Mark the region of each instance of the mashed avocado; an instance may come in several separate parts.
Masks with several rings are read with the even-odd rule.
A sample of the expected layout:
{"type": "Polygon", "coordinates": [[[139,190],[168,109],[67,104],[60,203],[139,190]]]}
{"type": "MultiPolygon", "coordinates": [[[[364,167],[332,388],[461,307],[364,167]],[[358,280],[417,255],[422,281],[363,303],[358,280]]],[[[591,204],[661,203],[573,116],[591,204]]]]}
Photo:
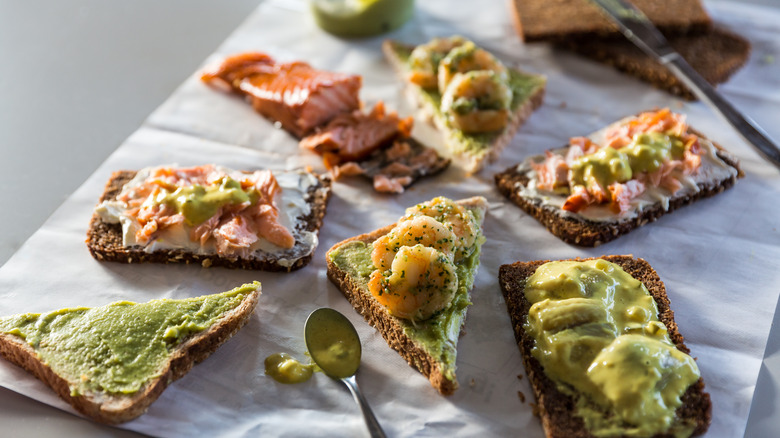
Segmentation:
{"type": "Polygon", "coordinates": [[[123,301],[96,308],[67,308],[43,314],[21,314],[0,319],[0,332],[18,336],[34,348],[41,361],[51,367],[54,372],[70,382],[80,382],[70,388],[73,396],[90,391],[101,391],[117,394],[132,394],[141,389],[146,382],[158,376],[172,349],[190,336],[208,329],[226,312],[238,306],[248,294],[260,287],[260,282],[241,286],[224,293],[180,300],[162,299],[139,304],[127,301],[123,301]]]}
{"type": "MultiPolygon", "coordinates": [[[[443,372],[447,378],[454,379],[456,356],[456,344],[466,312],[467,307],[471,304],[468,291],[472,288],[479,263],[480,249],[483,239],[479,239],[475,249],[471,254],[456,264],[456,274],[458,278],[458,288],[450,306],[426,320],[412,322],[405,319],[398,318],[398,322],[404,329],[405,334],[434,358],[439,358],[444,366],[443,372]]],[[[369,277],[375,269],[371,260],[372,245],[359,241],[353,241],[335,250],[329,255],[333,263],[340,269],[344,271],[363,288],[368,289],[369,277]]],[[[471,210],[477,218],[478,223],[482,222],[481,213],[475,210],[471,210]]]]}

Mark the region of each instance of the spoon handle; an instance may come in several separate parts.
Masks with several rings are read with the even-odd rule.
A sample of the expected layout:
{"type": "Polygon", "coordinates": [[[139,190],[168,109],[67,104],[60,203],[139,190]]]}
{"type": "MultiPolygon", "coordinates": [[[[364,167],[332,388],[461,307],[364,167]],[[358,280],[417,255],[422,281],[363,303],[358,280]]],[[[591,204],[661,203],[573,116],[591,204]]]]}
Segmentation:
{"type": "Polygon", "coordinates": [[[353,376],[341,379],[349,389],[354,399],[358,404],[363,415],[371,437],[374,438],[385,438],[386,436],[384,432],[372,411],[368,403],[359,389],[355,376],[353,376]]]}

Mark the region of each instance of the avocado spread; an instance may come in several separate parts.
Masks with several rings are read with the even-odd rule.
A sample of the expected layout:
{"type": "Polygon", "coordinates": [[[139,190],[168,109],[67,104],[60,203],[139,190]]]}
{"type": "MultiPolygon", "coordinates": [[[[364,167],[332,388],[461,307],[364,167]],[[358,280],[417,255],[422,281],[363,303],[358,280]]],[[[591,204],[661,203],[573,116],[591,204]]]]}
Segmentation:
{"type": "Polygon", "coordinates": [[[682,404],[680,398],[689,386],[699,380],[699,370],[693,358],[677,349],[669,337],[665,325],[658,320],[656,303],[643,284],[629,275],[618,265],[600,259],[581,262],[569,261],[551,262],[541,266],[525,283],[525,296],[532,305],[524,329],[536,339],[532,354],[542,365],[546,375],[556,382],[559,390],[577,399],[577,414],[582,417],[590,433],[596,436],[646,436],[669,433],[679,436],[689,435],[694,425],[682,424],[676,417],[675,411],[682,404]]]}
{"type": "MultiPolygon", "coordinates": [[[[546,78],[539,75],[527,74],[509,67],[509,74],[508,85],[512,92],[512,98],[509,108],[513,113],[523,104],[527,102],[531,95],[546,84],[546,78]]],[[[488,152],[490,146],[496,139],[502,135],[503,131],[468,134],[449,125],[449,134],[458,144],[463,146],[462,150],[455,150],[454,152],[466,152],[472,155],[479,156],[488,152]]],[[[447,122],[440,110],[442,96],[438,89],[427,90],[419,87],[420,94],[426,105],[434,111],[436,117],[440,117],[447,122]]],[[[396,55],[406,66],[413,49],[397,43],[394,47],[396,55]]]]}
{"type": "Polygon", "coordinates": [[[615,182],[622,183],[632,179],[635,174],[643,172],[651,173],[657,170],[667,161],[674,159],[682,159],[684,152],[684,145],[679,138],[658,132],[642,133],[635,135],[629,144],[620,148],[604,147],[593,153],[581,156],[571,164],[571,186],[581,185],[587,187],[597,184],[605,188],[615,182]]]}
{"type": "Polygon", "coordinates": [[[198,225],[215,216],[221,207],[227,205],[237,205],[247,203],[253,203],[257,201],[258,195],[256,191],[247,192],[242,189],[241,183],[229,177],[225,176],[217,182],[206,187],[196,184],[189,186],[182,186],[171,192],[163,189],[156,197],[150,199],[154,205],[164,204],[174,208],[176,212],[183,215],[187,224],[191,226],[198,225]]]}
{"type": "Polygon", "coordinates": [[[41,361],[51,367],[53,371],[71,383],[71,394],[75,396],[91,391],[99,391],[116,394],[132,394],[138,391],[149,381],[160,376],[173,348],[180,344],[190,336],[208,329],[224,314],[238,306],[248,294],[260,287],[260,283],[254,282],[223,293],[179,300],[161,299],[139,304],[127,301],[117,302],[94,308],[67,308],[43,314],[21,314],[0,319],[0,332],[15,335],[25,340],[36,352],[41,361]]]}
{"type": "Polygon", "coordinates": [[[290,384],[302,383],[310,379],[314,371],[315,365],[309,364],[304,364],[295,359],[287,353],[274,353],[266,358],[264,362],[266,375],[270,376],[279,383],[290,384]]]}
{"type": "MultiPolygon", "coordinates": [[[[467,307],[471,304],[468,292],[472,287],[479,262],[481,239],[474,251],[456,264],[456,273],[458,280],[458,287],[449,307],[437,313],[425,320],[412,322],[398,317],[398,322],[404,329],[405,334],[434,358],[440,358],[445,368],[443,372],[448,379],[454,379],[456,356],[456,344],[466,312],[467,307]]],[[[359,241],[353,241],[338,248],[330,254],[331,261],[340,269],[345,271],[364,288],[368,289],[369,278],[374,269],[371,257],[372,245],[359,241]]],[[[481,223],[480,211],[469,210],[477,216],[477,220],[481,223]]]]}

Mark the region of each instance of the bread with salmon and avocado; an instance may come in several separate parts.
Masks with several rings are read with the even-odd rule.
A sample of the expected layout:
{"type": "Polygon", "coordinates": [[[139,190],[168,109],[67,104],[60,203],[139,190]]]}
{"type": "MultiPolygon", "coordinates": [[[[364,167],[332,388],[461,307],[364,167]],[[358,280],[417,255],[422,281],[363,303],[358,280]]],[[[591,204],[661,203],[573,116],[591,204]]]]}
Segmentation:
{"type": "Polygon", "coordinates": [[[506,66],[492,54],[461,37],[454,36],[447,38],[436,38],[429,42],[415,47],[396,41],[388,40],[383,43],[384,54],[404,84],[405,88],[410,96],[439,130],[449,153],[458,159],[467,172],[472,173],[480,170],[485,164],[496,160],[501,152],[511,141],[517,131],[535,109],[541,106],[546,86],[546,77],[506,66]]]}
{"type": "Polygon", "coordinates": [[[572,137],[568,146],[547,151],[544,155],[533,156],[495,175],[495,182],[500,192],[541,223],[553,234],[570,244],[591,247],[613,240],[668,213],[703,198],[713,196],[733,186],[742,173],[737,158],[689,126],[682,115],[661,108],[621,119],[585,137],[572,137]]]}
{"type": "Polygon", "coordinates": [[[466,318],[467,307],[471,304],[470,293],[479,263],[480,249],[484,239],[481,227],[487,208],[487,202],[482,196],[455,201],[439,197],[410,208],[397,223],[337,243],[326,254],[328,278],[337,286],[352,305],[410,365],[420,371],[441,394],[450,396],[457,388],[456,368],[457,342],[466,318]]]}
{"type": "Polygon", "coordinates": [[[69,308],[42,314],[30,313],[0,318],[0,354],[7,360],[23,368],[50,387],[78,412],[100,423],[117,424],[131,420],[143,414],[172,382],[182,377],[196,364],[204,360],[239,330],[253,314],[262,287],[256,281],[223,293],[179,300],[162,299],[140,304],[122,301],[95,308],[69,308]]]}
{"type": "Polygon", "coordinates": [[[318,244],[318,232],[324,217],[331,191],[331,178],[300,170],[281,171],[261,170],[250,172],[238,171],[215,165],[205,165],[189,168],[166,166],[149,167],[136,171],[119,171],[113,173],[94,211],[87,233],[86,245],[96,260],[126,263],[193,263],[207,267],[214,266],[275,271],[292,271],[305,266],[310,260],[318,244]]]}
{"type": "Polygon", "coordinates": [[[644,260],[624,255],[612,255],[597,259],[519,262],[500,266],[499,282],[528,377],[536,399],[535,414],[540,417],[546,437],[641,436],[661,437],[698,435],[706,432],[711,420],[711,402],[697,366],[678,329],[664,285],[655,270],[644,260]]]}

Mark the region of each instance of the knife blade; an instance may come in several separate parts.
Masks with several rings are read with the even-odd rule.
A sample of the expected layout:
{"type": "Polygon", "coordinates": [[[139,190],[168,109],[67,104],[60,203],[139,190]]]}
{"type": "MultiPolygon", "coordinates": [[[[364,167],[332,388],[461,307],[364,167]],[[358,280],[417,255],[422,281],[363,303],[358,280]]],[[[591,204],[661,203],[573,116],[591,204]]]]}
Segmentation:
{"type": "Polygon", "coordinates": [[[622,34],[644,52],[664,65],[694,93],[701,101],[706,103],[718,113],[763,157],[780,170],[780,149],[757,124],[734,107],[688,64],[682,56],[674,50],[663,35],[651,22],[644,13],[627,0],[591,0],[609,18],[618,26],[622,34]]]}

